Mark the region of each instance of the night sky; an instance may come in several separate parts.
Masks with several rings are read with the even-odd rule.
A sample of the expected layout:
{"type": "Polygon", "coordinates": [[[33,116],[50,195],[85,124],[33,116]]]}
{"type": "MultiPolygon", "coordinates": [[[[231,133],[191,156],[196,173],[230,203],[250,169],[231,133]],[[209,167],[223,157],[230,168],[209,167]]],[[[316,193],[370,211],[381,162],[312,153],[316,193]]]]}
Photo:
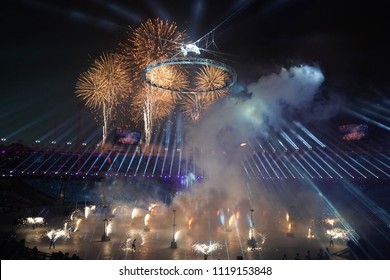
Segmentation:
{"type": "Polygon", "coordinates": [[[195,0],[171,1],[108,1],[100,0],[70,1],[3,1],[0,13],[1,27],[1,72],[0,137],[12,142],[22,138],[27,145],[36,139],[58,139],[66,142],[74,139],[79,117],[83,119],[82,128],[87,136],[97,128],[88,110],[82,110],[75,93],[75,86],[78,76],[88,69],[92,59],[100,56],[103,51],[116,51],[119,43],[124,41],[129,26],[137,27],[148,19],[158,17],[174,22],[194,40],[215,29],[215,42],[228,63],[236,69],[238,76],[238,84],[245,85],[283,67],[302,64],[318,65],[325,77],[324,88],[329,91],[337,91],[348,99],[359,98],[369,99],[377,95],[389,96],[388,75],[388,65],[390,61],[388,37],[390,25],[385,7],[385,1],[271,0],[266,1],[234,0],[217,1],[195,0]]]}

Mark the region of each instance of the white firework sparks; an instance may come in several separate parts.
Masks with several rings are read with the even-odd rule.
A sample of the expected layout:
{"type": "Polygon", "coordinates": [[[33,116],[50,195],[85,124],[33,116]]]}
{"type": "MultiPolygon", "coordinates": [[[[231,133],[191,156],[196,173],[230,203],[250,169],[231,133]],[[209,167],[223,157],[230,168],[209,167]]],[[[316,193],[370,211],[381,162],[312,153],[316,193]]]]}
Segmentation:
{"type": "Polygon", "coordinates": [[[140,209],[138,208],[134,208],[132,211],[131,215],[131,219],[134,220],[135,218],[140,216],[140,209]]]}
{"type": "Polygon", "coordinates": [[[334,226],[335,222],[335,219],[328,218],[324,220],[325,223],[330,225],[333,226],[334,226]]]}
{"type": "Polygon", "coordinates": [[[177,241],[181,231],[180,230],[176,232],[174,236],[174,239],[177,241]]]}
{"type": "Polygon", "coordinates": [[[74,210],[71,214],[69,218],[72,221],[77,220],[82,217],[83,217],[82,211],[78,209],[74,210]]]}
{"type": "Polygon", "coordinates": [[[212,243],[210,241],[210,244],[201,244],[197,243],[193,245],[192,244],[192,249],[196,252],[201,253],[205,255],[207,255],[214,251],[215,251],[221,248],[222,246],[218,242],[212,243]]]}
{"type": "Polygon", "coordinates": [[[144,222],[145,226],[148,226],[150,218],[150,214],[149,213],[145,215],[144,222]]]}
{"type": "Polygon", "coordinates": [[[307,238],[314,238],[314,233],[313,235],[312,230],[310,226],[308,229],[307,238]]]}
{"type": "Polygon", "coordinates": [[[42,225],[46,222],[45,221],[43,217],[28,217],[28,219],[27,217],[23,223],[29,225],[42,225]]]}
{"type": "Polygon", "coordinates": [[[80,222],[81,224],[82,219],[78,219],[76,222],[75,228],[74,228],[73,232],[76,232],[79,228],[80,222]]]}
{"type": "Polygon", "coordinates": [[[247,247],[247,251],[262,250],[263,248],[263,246],[266,240],[266,234],[262,233],[253,232],[253,236],[252,237],[251,230],[249,232],[249,240],[255,240],[255,247],[247,247]]]}
{"type": "Polygon", "coordinates": [[[349,239],[348,235],[348,231],[347,231],[344,229],[336,227],[337,228],[334,228],[326,230],[326,234],[333,238],[334,239],[339,239],[345,241],[347,241],[349,239]]]}
{"type": "Polygon", "coordinates": [[[144,235],[142,231],[139,231],[135,234],[131,234],[130,232],[126,234],[126,239],[121,243],[120,248],[124,251],[133,251],[132,242],[133,244],[133,242],[135,238],[137,242],[140,242],[139,245],[140,246],[144,245],[144,235]]]}
{"type": "Polygon", "coordinates": [[[58,240],[60,238],[69,239],[70,237],[69,232],[67,228],[67,223],[65,223],[64,226],[64,228],[55,230],[53,229],[46,234],[46,235],[50,240],[54,240],[54,242],[58,240]]]}

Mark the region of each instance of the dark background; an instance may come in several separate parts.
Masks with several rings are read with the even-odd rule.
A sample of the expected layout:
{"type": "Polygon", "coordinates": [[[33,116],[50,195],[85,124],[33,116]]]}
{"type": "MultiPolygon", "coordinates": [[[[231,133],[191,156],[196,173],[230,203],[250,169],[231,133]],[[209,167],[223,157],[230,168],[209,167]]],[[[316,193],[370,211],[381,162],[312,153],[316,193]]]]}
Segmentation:
{"type": "Polygon", "coordinates": [[[88,110],[84,110],[74,92],[78,76],[89,67],[91,60],[105,51],[115,51],[126,36],[129,26],[136,27],[149,18],[159,17],[177,23],[179,30],[185,30],[195,40],[215,29],[215,44],[223,56],[237,71],[239,84],[246,85],[264,75],[277,71],[281,66],[286,67],[302,63],[318,65],[325,76],[324,87],[339,91],[348,99],[363,98],[368,100],[380,96],[388,96],[388,83],[389,45],[388,41],[389,23],[384,1],[322,1],[318,0],[218,1],[193,0],[173,1],[105,1],[101,0],[69,1],[3,1],[0,8],[1,34],[1,73],[0,136],[11,142],[22,138],[27,144],[39,138],[56,139],[63,137],[64,142],[75,138],[74,131],[81,128],[79,120],[83,120],[81,129],[89,136],[89,131],[96,131],[96,123],[88,110]]]}

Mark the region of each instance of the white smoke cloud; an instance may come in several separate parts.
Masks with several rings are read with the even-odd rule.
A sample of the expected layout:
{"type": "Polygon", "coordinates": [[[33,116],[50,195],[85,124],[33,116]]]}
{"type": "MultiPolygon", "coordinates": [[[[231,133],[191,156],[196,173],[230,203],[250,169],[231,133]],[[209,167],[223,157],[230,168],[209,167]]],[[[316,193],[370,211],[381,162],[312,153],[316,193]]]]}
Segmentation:
{"type": "Polygon", "coordinates": [[[272,125],[274,125],[278,123],[282,117],[283,111],[289,107],[295,109],[303,108],[313,101],[315,95],[325,78],[319,68],[305,65],[295,66],[288,69],[282,68],[279,73],[261,77],[257,82],[249,84],[247,88],[248,92],[253,95],[250,101],[252,109],[248,117],[257,120],[264,118],[272,125]]]}
{"type": "MultiPolygon", "coordinates": [[[[284,112],[288,107],[297,110],[305,108],[312,104],[324,79],[323,74],[318,68],[304,65],[280,69],[279,73],[261,77],[258,81],[250,84],[246,87],[246,91],[250,94],[250,98],[245,99],[232,97],[217,103],[199,123],[187,128],[185,139],[187,147],[200,147],[202,151],[201,157],[194,163],[200,165],[206,176],[202,182],[194,185],[187,191],[175,196],[169,205],[161,204],[158,214],[160,220],[171,221],[172,213],[168,208],[177,210],[177,223],[183,227],[194,217],[194,227],[211,229],[215,230],[221,226],[217,214],[218,209],[234,211],[241,211],[247,214],[252,207],[243,176],[239,143],[266,131],[270,125],[276,125],[283,122],[284,112]]],[[[160,192],[163,187],[154,187],[145,180],[129,185],[124,182],[119,182],[98,188],[99,192],[105,193],[107,200],[111,196],[114,201],[119,202],[117,197],[124,199],[132,200],[131,204],[145,209],[150,202],[163,200],[164,195],[160,192]]],[[[271,209],[277,205],[272,201],[268,201],[263,194],[264,200],[255,203],[261,205],[263,209],[271,209]]],[[[205,240],[210,237],[202,231],[197,237],[205,240]]],[[[246,218],[239,221],[242,227],[248,228],[246,218]]],[[[168,222],[164,227],[169,228],[168,222]]]]}
{"type": "Polygon", "coordinates": [[[233,97],[224,100],[216,104],[199,123],[193,126],[188,130],[186,138],[190,145],[201,147],[211,146],[215,147],[227,144],[236,145],[246,139],[261,134],[265,135],[270,127],[277,128],[285,122],[285,118],[286,112],[303,109],[308,111],[324,80],[324,76],[319,67],[304,65],[290,67],[289,69],[281,68],[279,73],[274,73],[260,78],[246,87],[248,94],[250,94],[250,98],[244,100],[233,97]]]}

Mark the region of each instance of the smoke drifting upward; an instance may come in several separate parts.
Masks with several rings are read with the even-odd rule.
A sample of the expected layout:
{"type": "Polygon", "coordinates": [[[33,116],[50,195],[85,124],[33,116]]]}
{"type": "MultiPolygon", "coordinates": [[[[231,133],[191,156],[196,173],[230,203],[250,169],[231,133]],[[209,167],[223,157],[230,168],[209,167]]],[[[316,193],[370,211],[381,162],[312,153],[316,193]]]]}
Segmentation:
{"type": "Polygon", "coordinates": [[[288,69],[282,68],[278,74],[274,74],[260,78],[256,83],[249,84],[247,88],[248,92],[252,94],[251,103],[252,108],[250,117],[261,124],[268,124],[272,126],[277,127],[283,115],[283,111],[287,109],[300,109],[305,107],[313,101],[314,97],[325,78],[319,68],[304,65],[299,67],[295,66],[288,69]]]}
{"type": "Polygon", "coordinates": [[[225,150],[228,150],[249,138],[260,135],[266,135],[270,128],[278,129],[285,121],[288,113],[304,109],[310,108],[313,104],[314,99],[320,88],[324,80],[324,76],[319,68],[305,65],[291,67],[291,69],[281,68],[280,72],[259,78],[257,82],[252,83],[247,86],[246,90],[250,97],[246,99],[240,99],[236,97],[227,98],[215,105],[199,123],[189,128],[186,138],[188,145],[214,149],[218,147],[225,150]]]}
{"type": "MultiPolygon", "coordinates": [[[[283,68],[277,73],[262,77],[256,82],[249,84],[245,90],[250,94],[250,98],[243,99],[236,97],[227,98],[216,104],[200,122],[187,128],[185,139],[187,148],[198,147],[201,151],[201,155],[197,163],[205,173],[205,178],[201,185],[193,186],[190,192],[174,198],[172,205],[182,213],[186,213],[186,219],[197,218],[199,222],[205,223],[206,218],[221,209],[230,209],[238,212],[240,208],[246,211],[252,208],[242,173],[240,143],[244,142],[251,138],[265,133],[271,127],[276,128],[282,123],[287,111],[296,110],[307,107],[312,104],[315,96],[324,80],[322,72],[316,67],[302,65],[287,69],[283,68]]],[[[257,202],[263,205],[267,205],[267,201],[257,202]]]]}
{"type": "MultiPolygon", "coordinates": [[[[257,216],[255,220],[261,216],[261,224],[264,230],[267,223],[267,218],[264,213],[275,213],[286,208],[278,199],[271,197],[265,188],[251,188],[243,175],[241,162],[244,153],[240,153],[240,143],[250,139],[261,134],[265,135],[268,130],[283,125],[287,115],[295,110],[303,110],[314,106],[315,100],[321,100],[316,96],[324,80],[322,72],[316,67],[302,65],[287,69],[283,68],[277,73],[262,77],[257,81],[248,85],[245,90],[250,94],[249,98],[230,97],[217,103],[200,122],[188,127],[185,136],[186,142],[183,150],[187,151],[195,147],[199,148],[200,154],[194,158],[192,163],[199,167],[204,173],[204,180],[200,183],[193,184],[189,190],[173,194],[163,191],[164,187],[150,181],[142,181],[129,183],[123,182],[116,182],[103,186],[97,190],[106,195],[105,199],[109,201],[108,192],[111,196],[122,197],[122,201],[113,198],[114,204],[123,203],[130,208],[141,208],[142,215],[149,213],[151,217],[151,227],[155,221],[163,221],[159,227],[170,231],[173,209],[177,210],[176,222],[179,229],[186,229],[192,237],[200,241],[206,241],[215,238],[215,233],[227,227],[229,218],[234,217],[241,228],[248,229],[250,225],[248,221],[249,209],[255,209],[257,216]],[[147,205],[155,202],[159,204],[154,213],[148,210],[147,205]],[[255,197],[252,191],[256,192],[255,197]]],[[[316,106],[326,106],[324,101],[316,106]]],[[[276,218],[269,218],[271,222],[276,218]]]]}

